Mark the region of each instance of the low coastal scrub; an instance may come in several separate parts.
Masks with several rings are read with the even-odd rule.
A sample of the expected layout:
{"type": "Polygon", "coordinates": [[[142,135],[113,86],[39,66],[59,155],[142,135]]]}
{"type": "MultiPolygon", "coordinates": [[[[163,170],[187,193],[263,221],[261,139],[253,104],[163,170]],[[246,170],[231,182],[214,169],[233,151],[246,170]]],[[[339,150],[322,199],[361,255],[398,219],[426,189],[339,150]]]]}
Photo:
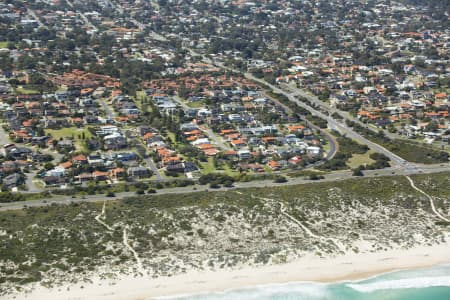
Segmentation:
{"type": "Polygon", "coordinates": [[[385,136],[383,132],[376,133],[356,123],[347,120],[346,122],[348,126],[353,127],[356,131],[372,141],[382,146],[406,160],[410,162],[428,164],[445,163],[449,161],[449,153],[433,149],[429,146],[424,146],[417,143],[396,139],[397,140],[392,140],[385,136]]]}
{"type": "Polygon", "coordinates": [[[37,193],[31,193],[27,194],[21,193],[12,193],[8,191],[9,192],[0,192],[0,203],[16,202],[20,201],[24,201],[41,199],[45,199],[51,197],[50,192],[46,191],[47,192],[37,193]]]}
{"type": "Polygon", "coordinates": [[[339,146],[339,150],[337,154],[331,159],[326,162],[317,168],[320,170],[325,171],[343,170],[349,168],[348,163],[354,154],[363,154],[368,153],[369,149],[367,145],[360,144],[352,139],[345,136],[336,131],[333,131],[333,135],[335,135],[339,146]]]}
{"type": "MultiPolygon", "coordinates": [[[[335,255],[348,251],[370,252],[393,248],[407,248],[420,244],[434,244],[444,242],[448,226],[439,220],[431,210],[428,198],[413,189],[405,177],[356,178],[338,182],[319,182],[301,185],[219,191],[197,192],[186,194],[138,195],[121,200],[93,203],[89,202],[26,208],[21,210],[0,212],[0,296],[19,289],[26,290],[32,287],[29,283],[38,282],[46,286],[56,286],[65,282],[89,281],[93,275],[110,278],[122,273],[129,274],[140,272],[136,258],[125,244],[133,248],[145,272],[153,276],[166,276],[195,270],[230,268],[243,265],[259,265],[277,261],[287,262],[309,253],[318,253],[322,256],[335,255]]],[[[448,173],[412,176],[416,185],[434,197],[436,208],[444,215],[448,213],[449,204],[448,173]]],[[[211,175],[211,181],[228,179],[211,175]]]]}

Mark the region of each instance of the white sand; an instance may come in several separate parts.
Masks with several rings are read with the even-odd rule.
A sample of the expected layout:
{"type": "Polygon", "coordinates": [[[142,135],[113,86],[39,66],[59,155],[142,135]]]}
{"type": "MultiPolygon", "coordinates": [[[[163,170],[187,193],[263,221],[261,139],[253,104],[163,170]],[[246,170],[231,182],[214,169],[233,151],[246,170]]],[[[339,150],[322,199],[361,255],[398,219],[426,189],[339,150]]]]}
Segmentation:
{"type": "Polygon", "coordinates": [[[210,291],[220,291],[264,284],[283,283],[297,281],[317,281],[326,282],[365,278],[377,274],[395,270],[428,267],[433,265],[450,263],[450,244],[444,244],[429,247],[423,246],[407,250],[392,250],[375,253],[349,254],[333,258],[304,257],[292,263],[254,268],[250,267],[237,270],[225,270],[201,272],[192,272],[171,277],[166,277],[154,279],[141,277],[137,278],[130,276],[117,279],[114,285],[107,281],[97,280],[92,284],[83,284],[84,288],[78,286],[65,286],[53,289],[48,289],[41,287],[36,289],[30,294],[19,295],[14,299],[36,299],[40,300],[57,299],[74,300],[89,299],[128,300],[149,299],[159,296],[202,293],[210,291]],[[71,288],[67,291],[67,287],[71,288]]]}

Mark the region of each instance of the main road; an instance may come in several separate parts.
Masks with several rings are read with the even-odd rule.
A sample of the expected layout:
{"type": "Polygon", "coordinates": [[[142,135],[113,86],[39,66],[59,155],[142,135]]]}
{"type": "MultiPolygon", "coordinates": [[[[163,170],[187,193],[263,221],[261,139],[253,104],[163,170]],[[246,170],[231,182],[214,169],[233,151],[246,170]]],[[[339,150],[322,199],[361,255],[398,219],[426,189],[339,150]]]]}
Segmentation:
{"type": "MultiPolygon", "coordinates": [[[[342,123],[330,116],[326,115],[320,111],[301,101],[297,97],[299,94],[298,90],[296,93],[288,92],[276,86],[271,84],[264,80],[256,77],[252,74],[247,72],[243,74],[246,78],[259,83],[268,87],[274,92],[286,96],[290,101],[307,110],[313,115],[317,116],[327,121],[330,127],[336,129],[342,134],[344,134],[362,144],[366,144],[370,149],[383,154],[390,158],[397,168],[410,169],[414,169],[418,167],[414,164],[410,163],[402,158],[383,147],[369,140],[353,130],[344,123],[342,123]]],[[[225,66],[221,63],[216,61],[213,62],[208,58],[203,57],[205,62],[212,63],[222,68],[238,73],[243,73],[238,70],[225,66]]],[[[192,50],[189,51],[197,55],[201,55],[192,50]]]]}
{"type": "MultiPolygon", "coordinates": [[[[322,134],[328,141],[330,148],[326,155],[322,161],[311,166],[311,167],[315,167],[320,164],[327,160],[329,160],[333,158],[337,153],[339,149],[339,146],[337,141],[335,137],[324,130],[318,126],[309,121],[303,116],[299,116],[302,121],[310,128],[316,130],[322,134]]],[[[276,104],[281,106],[287,111],[293,113],[292,109],[283,103],[271,97],[265,93],[264,94],[265,96],[271,98],[276,104]]]]}
{"type": "MultiPolygon", "coordinates": [[[[392,140],[396,140],[397,139],[411,142],[408,138],[403,135],[397,133],[391,132],[385,129],[377,127],[373,124],[368,124],[364,123],[356,117],[352,116],[349,112],[341,110],[335,107],[331,106],[326,103],[322,101],[316,96],[305,90],[297,87],[291,84],[282,83],[280,85],[283,89],[291,92],[293,96],[299,96],[308,100],[309,102],[326,111],[331,115],[334,113],[338,113],[342,117],[347,120],[354,122],[363,127],[375,133],[382,131],[386,137],[392,140]]],[[[449,146],[442,142],[435,142],[428,147],[432,147],[437,150],[443,150],[449,146]]]]}
{"type": "MultiPolygon", "coordinates": [[[[365,127],[370,130],[377,133],[377,132],[383,129],[373,128],[362,122],[357,118],[354,117],[349,113],[328,105],[322,101],[316,96],[304,90],[294,86],[290,84],[281,84],[280,86],[287,90],[291,92],[293,96],[299,96],[306,99],[310,102],[326,111],[330,114],[336,113],[340,114],[343,118],[356,123],[361,126],[365,127]]],[[[391,139],[402,138],[398,135],[390,132],[386,130],[383,130],[384,134],[391,139]]]]}
{"type": "MultiPolygon", "coordinates": [[[[104,195],[90,195],[82,197],[78,196],[74,197],[70,196],[56,196],[46,199],[4,203],[0,203],[0,211],[18,210],[27,207],[41,207],[51,205],[66,204],[88,202],[110,201],[123,199],[129,197],[136,196],[135,192],[124,192],[116,194],[116,197],[107,197],[104,195]]],[[[310,184],[316,182],[337,182],[354,178],[351,171],[340,171],[327,174],[319,181],[314,181],[300,177],[296,178],[291,178],[287,183],[275,183],[271,180],[266,180],[235,183],[235,186],[231,188],[217,189],[217,191],[227,191],[244,188],[262,188],[275,185],[280,186],[284,186],[304,184],[310,184]]],[[[431,165],[425,166],[421,169],[401,169],[389,168],[377,170],[364,171],[365,177],[375,177],[399,175],[412,175],[421,173],[428,174],[446,172],[450,172],[450,164],[442,164],[440,165],[431,165]]],[[[158,190],[158,194],[162,195],[167,194],[181,194],[192,193],[211,190],[208,186],[202,185],[196,185],[194,186],[170,188],[158,190]]]]}

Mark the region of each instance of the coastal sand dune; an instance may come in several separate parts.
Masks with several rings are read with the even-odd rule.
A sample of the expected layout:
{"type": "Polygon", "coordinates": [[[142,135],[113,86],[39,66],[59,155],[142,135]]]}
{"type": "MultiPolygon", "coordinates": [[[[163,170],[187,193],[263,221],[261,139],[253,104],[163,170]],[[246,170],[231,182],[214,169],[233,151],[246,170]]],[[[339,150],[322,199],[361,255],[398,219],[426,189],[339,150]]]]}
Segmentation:
{"type": "Polygon", "coordinates": [[[448,216],[448,176],[444,175],[414,177],[415,190],[404,176],[350,180],[346,184],[322,183],[284,188],[256,189],[242,189],[240,193],[224,192],[140,197],[117,201],[27,209],[20,213],[2,214],[4,225],[12,233],[0,235],[4,244],[3,266],[9,273],[0,290],[2,299],[149,299],[156,297],[218,291],[261,285],[301,281],[335,281],[360,278],[397,269],[414,268],[450,263],[450,237],[447,225],[437,215],[448,216]],[[430,208],[432,203],[436,211],[430,208]]]}
{"type": "Polygon", "coordinates": [[[311,256],[306,256],[291,263],[259,267],[249,267],[233,270],[224,270],[203,272],[193,271],[177,276],[156,278],[125,276],[113,281],[101,280],[95,280],[90,284],[67,285],[52,289],[38,287],[29,294],[16,295],[16,299],[34,299],[38,300],[57,299],[83,300],[88,299],[128,300],[149,299],[165,296],[200,293],[225,290],[265,284],[299,281],[313,281],[326,282],[348,280],[367,277],[377,274],[402,269],[426,267],[438,264],[450,263],[450,243],[431,246],[421,246],[406,250],[391,250],[373,253],[347,254],[331,258],[323,258],[311,256]]]}

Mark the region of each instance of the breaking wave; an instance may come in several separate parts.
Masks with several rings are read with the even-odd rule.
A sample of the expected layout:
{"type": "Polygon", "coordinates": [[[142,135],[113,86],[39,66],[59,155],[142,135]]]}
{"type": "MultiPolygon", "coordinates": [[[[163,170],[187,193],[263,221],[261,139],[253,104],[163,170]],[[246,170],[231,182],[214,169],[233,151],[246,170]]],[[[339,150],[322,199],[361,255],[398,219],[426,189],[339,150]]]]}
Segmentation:
{"type": "Polygon", "coordinates": [[[311,283],[307,282],[303,283],[291,283],[255,286],[247,288],[212,293],[192,295],[182,295],[171,297],[160,297],[156,299],[169,299],[188,300],[192,299],[199,300],[227,300],[231,299],[238,300],[257,300],[274,299],[282,296],[282,300],[301,300],[320,299],[324,299],[328,297],[327,285],[319,283],[311,283]]]}
{"type": "Polygon", "coordinates": [[[450,287],[450,276],[438,276],[436,277],[427,277],[409,278],[392,280],[372,282],[373,283],[351,284],[347,284],[347,286],[359,292],[368,293],[380,290],[397,289],[423,288],[432,287],[450,287]]]}
{"type": "Polygon", "coordinates": [[[324,284],[315,282],[293,282],[282,284],[273,284],[256,286],[220,292],[207,292],[190,295],[182,295],[166,297],[160,297],[156,299],[197,300],[377,300],[381,299],[402,300],[446,300],[450,299],[450,266],[437,266],[432,268],[394,272],[381,274],[367,279],[355,281],[347,281],[324,284]]]}

